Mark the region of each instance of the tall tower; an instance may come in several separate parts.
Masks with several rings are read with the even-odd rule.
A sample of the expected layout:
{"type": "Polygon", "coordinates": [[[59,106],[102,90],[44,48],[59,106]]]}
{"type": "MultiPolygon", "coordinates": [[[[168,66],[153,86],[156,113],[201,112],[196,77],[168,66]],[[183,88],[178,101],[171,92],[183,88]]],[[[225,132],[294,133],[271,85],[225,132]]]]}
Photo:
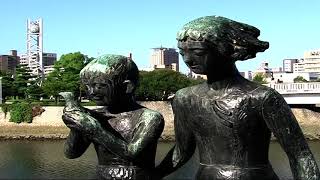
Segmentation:
{"type": "Polygon", "coordinates": [[[32,74],[37,75],[41,75],[42,77],[44,73],[43,60],[43,22],[41,18],[32,22],[29,18],[27,21],[27,58],[26,56],[27,63],[30,69],[32,74]]]}

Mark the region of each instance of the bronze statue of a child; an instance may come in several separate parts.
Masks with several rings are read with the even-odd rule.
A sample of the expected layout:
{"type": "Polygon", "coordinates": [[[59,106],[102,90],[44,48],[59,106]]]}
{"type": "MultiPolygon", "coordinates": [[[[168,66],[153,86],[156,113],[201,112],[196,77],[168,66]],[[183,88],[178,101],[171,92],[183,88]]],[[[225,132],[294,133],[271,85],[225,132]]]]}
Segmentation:
{"type": "Polygon", "coordinates": [[[162,115],[155,111],[146,108],[136,103],[133,97],[134,91],[137,85],[139,73],[138,69],[134,62],[126,57],[118,55],[105,55],[97,58],[84,67],[80,73],[82,83],[86,85],[88,94],[91,99],[95,100],[98,105],[104,107],[94,110],[90,110],[80,106],[72,100],[71,94],[65,93],[61,93],[65,98],[67,102],[64,110],[63,119],[65,123],[70,129],[70,133],[65,144],[65,156],[70,159],[79,157],[83,154],[92,142],[96,150],[99,163],[97,167],[97,174],[100,179],[126,179],[137,179],[145,180],[154,179],[153,174],[155,163],[155,157],[158,139],[163,131],[164,125],[164,121],[162,115]]]}

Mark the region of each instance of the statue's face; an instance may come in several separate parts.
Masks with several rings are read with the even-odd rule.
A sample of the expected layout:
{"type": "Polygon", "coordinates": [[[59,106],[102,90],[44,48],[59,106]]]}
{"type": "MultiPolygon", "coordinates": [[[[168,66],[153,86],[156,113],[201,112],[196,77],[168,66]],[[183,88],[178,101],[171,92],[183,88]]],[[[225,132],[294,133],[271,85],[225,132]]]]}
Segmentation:
{"type": "Polygon", "coordinates": [[[88,79],[82,79],[83,83],[86,85],[87,93],[90,99],[96,101],[97,105],[104,106],[110,106],[115,104],[116,103],[119,96],[120,89],[118,89],[118,83],[114,82],[116,81],[110,77],[106,76],[100,77],[95,77],[88,79]]]}
{"type": "Polygon", "coordinates": [[[178,41],[178,46],[180,53],[182,56],[184,61],[191,70],[193,73],[208,75],[208,73],[215,74],[219,73],[224,70],[225,65],[229,62],[228,57],[225,56],[220,52],[218,47],[203,41],[197,41],[189,40],[185,41],[178,41]]]}
{"type": "Polygon", "coordinates": [[[182,56],[184,61],[186,64],[194,73],[207,75],[208,71],[209,72],[219,67],[214,67],[215,61],[219,61],[220,59],[219,58],[218,51],[214,50],[214,48],[210,48],[208,43],[207,42],[199,41],[188,40],[186,41],[178,41],[178,45],[179,51],[182,56]]]}

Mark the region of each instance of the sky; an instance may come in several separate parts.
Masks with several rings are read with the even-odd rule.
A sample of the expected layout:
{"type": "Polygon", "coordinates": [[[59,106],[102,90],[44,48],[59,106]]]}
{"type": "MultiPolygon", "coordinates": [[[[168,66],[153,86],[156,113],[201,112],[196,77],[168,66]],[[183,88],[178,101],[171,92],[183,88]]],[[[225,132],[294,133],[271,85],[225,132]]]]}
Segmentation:
{"type": "MultiPolygon", "coordinates": [[[[282,60],[286,58],[302,58],[304,51],[320,49],[320,0],[304,0],[230,0],[163,0],[159,1],[153,0],[73,0],[0,0],[0,54],[8,54],[11,49],[17,49],[19,54],[26,52],[26,22],[28,18],[32,20],[43,19],[44,31],[44,51],[57,53],[59,57],[63,54],[79,51],[91,57],[96,57],[103,54],[119,54],[127,56],[132,53],[133,59],[140,69],[151,66],[149,60],[153,47],[162,47],[177,48],[176,34],[187,22],[203,16],[217,15],[255,26],[262,31],[259,39],[270,43],[269,49],[262,53],[258,53],[256,58],[236,63],[240,71],[254,70],[258,68],[261,62],[266,61],[273,67],[282,67],[282,60]]],[[[186,73],[187,69],[180,55],[180,71],[186,73]]]]}

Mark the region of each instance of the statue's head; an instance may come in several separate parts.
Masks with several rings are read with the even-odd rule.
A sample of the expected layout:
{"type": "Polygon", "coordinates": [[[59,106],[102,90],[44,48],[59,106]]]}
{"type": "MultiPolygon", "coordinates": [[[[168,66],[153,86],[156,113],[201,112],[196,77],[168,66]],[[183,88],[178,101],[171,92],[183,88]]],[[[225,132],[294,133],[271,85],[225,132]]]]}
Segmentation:
{"type": "Polygon", "coordinates": [[[186,64],[190,67],[193,72],[201,74],[208,74],[208,72],[217,70],[220,67],[225,64],[233,64],[238,60],[246,60],[255,57],[257,52],[262,52],[269,47],[269,43],[257,39],[261,32],[255,27],[228,19],[223,17],[215,16],[206,16],[194,20],[184,25],[182,29],[177,33],[178,46],[186,64]]]}
{"type": "Polygon", "coordinates": [[[86,85],[88,94],[90,98],[96,101],[97,105],[113,105],[118,102],[122,98],[131,98],[137,85],[139,76],[139,72],[137,67],[135,63],[130,59],[124,56],[118,55],[106,54],[108,55],[103,55],[97,58],[92,61],[81,70],[80,75],[82,83],[86,85]]]}

